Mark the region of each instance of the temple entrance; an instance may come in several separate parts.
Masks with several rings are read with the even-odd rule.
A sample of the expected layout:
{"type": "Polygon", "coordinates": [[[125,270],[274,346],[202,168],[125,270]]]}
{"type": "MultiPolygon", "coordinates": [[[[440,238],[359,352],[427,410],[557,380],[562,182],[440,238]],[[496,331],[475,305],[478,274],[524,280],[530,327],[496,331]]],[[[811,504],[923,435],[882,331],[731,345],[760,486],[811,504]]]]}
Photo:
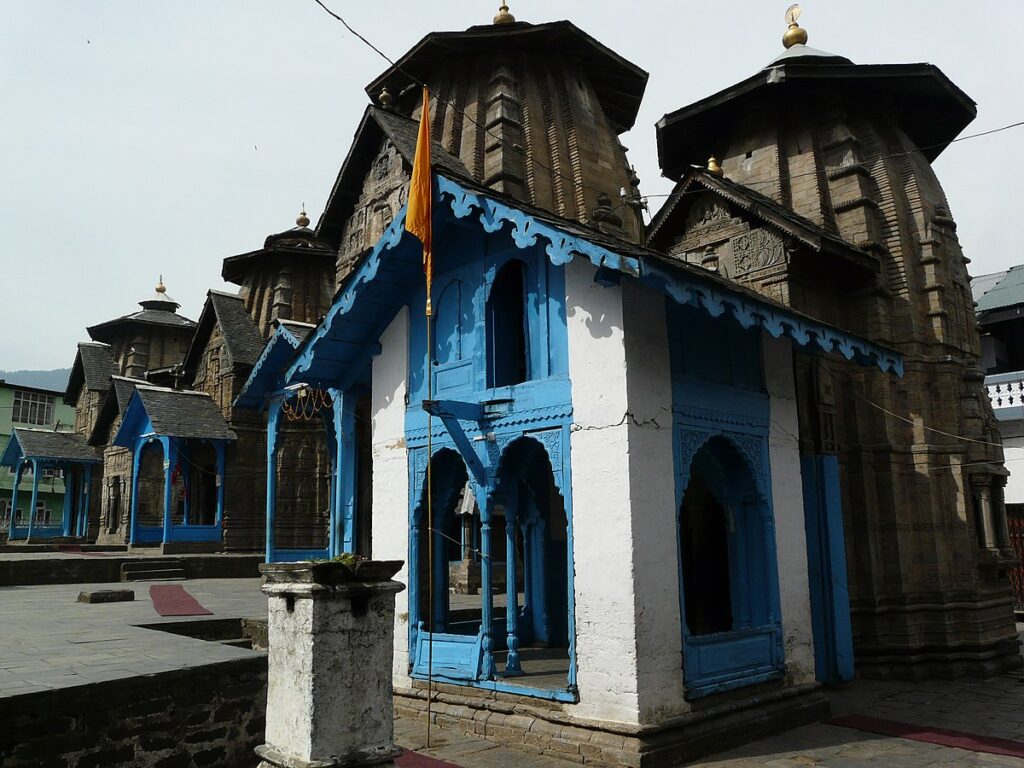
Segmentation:
{"type": "MultiPolygon", "coordinates": [[[[163,444],[158,440],[153,440],[142,447],[138,462],[138,474],[135,487],[136,496],[136,520],[137,534],[141,533],[143,529],[159,529],[162,536],[164,509],[165,472],[164,467],[165,458],[163,444]]],[[[136,541],[159,540],[154,532],[151,536],[136,535],[136,541]]]]}
{"type": "Polygon", "coordinates": [[[280,560],[296,560],[329,557],[331,475],[326,443],[327,432],[318,418],[307,422],[289,423],[281,426],[277,439],[276,474],[273,526],[273,538],[276,557],[280,560]]]}
{"type": "Polygon", "coordinates": [[[421,502],[415,513],[413,527],[415,544],[412,548],[411,559],[417,575],[415,591],[418,609],[417,615],[424,631],[475,637],[481,632],[482,605],[477,582],[459,584],[459,573],[465,558],[467,571],[473,562],[479,563],[478,549],[472,543],[479,538],[479,516],[474,514],[476,506],[464,461],[455,451],[446,448],[438,451],[431,460],[432,510],[433,542],[430,541],[431,527],[426,502],[427,487],[422,488],[421,502]],[[431,554],[433,561],[433,611],[430,610],[430,568],[431,554]]]}
{"type": "Polygon", "coordinates": [[[567,688],[570,664],[569,641],[569,556],[568,523],[563,500],[556,485],[547,452],[538,441],[525,437],[512,442],[502,457],[493,504],[494,582],[498,582],[498,569],[504,569],[505,596],[504,639],[495,627],[495,660],[501,675],[527,687],[562,689],[567,688]],[[504,563],[497,560],[497,554],[504,552],[504,563]]]}
{"type": "Polygon", "coordinates": [[[191,441],[188,446],[183,471],[187,471],[188,479],[186,487],[187,501],[186,525],[214,525],[217,521],[217,502],[218,498],[217,479],[217,454],[213,446],[207,442],[191,441]]]}
{"type": "Polygon", "coordinates": [[[679,514],[679,541],[684,651],[684,677],[689,698],[758,682],[781,675],[783,658],[774,536],[768,490],[760,488],[750,461],[728,437],[719,434],[708,439],[692,457],[679,514]]]}

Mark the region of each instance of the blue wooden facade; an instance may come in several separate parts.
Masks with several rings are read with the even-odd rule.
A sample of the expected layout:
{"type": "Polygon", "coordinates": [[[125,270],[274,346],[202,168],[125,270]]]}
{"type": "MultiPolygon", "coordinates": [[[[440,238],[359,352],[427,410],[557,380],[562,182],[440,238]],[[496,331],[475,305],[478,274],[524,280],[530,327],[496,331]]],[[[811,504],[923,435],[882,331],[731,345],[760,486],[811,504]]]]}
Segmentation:
{"type": "Polygon", "coordinates": [[[201,393],[140,386],[136,387],[112,444],[131,449],[132,461],[129,543],[133,545],[168,544],[174,542],[215,543],[222,541],[225,485],[225,456],[228,443],[235,439],[209,396],[201,393]],[[158,523],[151,514],[148,523],[141,515],[144,463],[156,461],[161,486],[158,523]],[[205,502],[201,505],[194,502],[198,498],[205,502]]]}
{"type": "Polygon", "coordinates": [[[259,390],[269,408],[268,469],[268,560],[286,556],[272,548],[273,444],[282,404],[307,387],[330,392],[334,458],[331,554],[352,551],[355,523],[353,466],[345,460],[346,421],[354,391],[367,385],[383,332],[401,309],[408,308],[408,367],[404,435],[408,467],[409,654],[412,677],[431,675],[453,682],[568,701],[577,700],[574,558],[587,555],[574,550],[570,440],[574,427],[567,327],[566,264],[579,257],[593,264],[596,283],[614,291],[622,280],[633,280],[666,301],[672,388],[673,443],[679,550],[680,639],[687,699],[783,677],[785,665],[769,452],[770,402],[763,381],[761,338],[786,336],[798,348],[838,355],[900,375],[903,363],[897,355],[651,253],[539,217],[438,175],[436,183],[434,309],[428,330],[418,242],[404,234],[404,209],[344,283],[332,309],[286,367],[272,366],[252,378],[243,397],[259,390]],[[448,556],[453,543],[471,549],[482,566],[480,615],[457,615],[450,606],[448,556]],[[551,691],[519,684],[522,649],[528,645],[565,648],[568,668],[564,686],[551,691]],[[474,520],[459,533],[454,508],[468,497],[476,504],[474,520]],[[434,613],[428,611],[426,568],[431,548],[434,552],[434,613]],[[504,576],[505,609],[494,609],[496,573],[504,576]],[[426,519],[430,492],[434,519],[426,519]]]}
{"type": "Polygon", "coordinates": [[[84,538],[88,532],[88,514],[94,467],[99,463],[99,458],[80,435],[46,430],[15,428],[0,456],[0,466],[10,467],[14,474],[11,496],[11,516],[8,537],[10,541],[77,537],[84,538]],[[45,470],[58,470],[63,474],[65,486],[64,503],[60,520],[47,524],[36,519],[37,502],[41,477],[45,470]],[[30,469],[32,477],[30,508],[27,525],[18,525],[13,510],[18,509],[20,486],[24,476],[30,469]]]}

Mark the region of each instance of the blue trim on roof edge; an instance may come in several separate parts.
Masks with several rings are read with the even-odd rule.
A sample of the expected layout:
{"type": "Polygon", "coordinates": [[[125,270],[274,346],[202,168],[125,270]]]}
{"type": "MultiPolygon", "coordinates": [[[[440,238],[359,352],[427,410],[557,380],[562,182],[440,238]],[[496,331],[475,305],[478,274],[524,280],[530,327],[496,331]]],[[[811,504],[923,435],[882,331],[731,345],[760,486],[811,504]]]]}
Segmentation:
{"type": "MultiPolygon", "coordinates": [[[[464,219],[479,211],[478,219],[485,232],[495,233],[507,224],[511,224],[510,236],[518,249],[536,246],[539,236],[549,241],[544,251],[554,265],[568,264],[577,254],[586,257],[595,267],[612,269],[658,287],[679,303],[693,305],[717,319],[728,309],[743,328],[760,327],[776,338],[786,335],[799,346],[838,354],[861,365],[874,365],[901,378],[904,371],[903,358],[898,353],[823,323],[809,319],[723,287],[715,286],[681,270],[670,271],[649,261],[618,254],[604,247],[567,233],[524,212],[479,193],[468,190],[440,174],[436,174],[435,203],[449,208],[456,219],[464,219]]],[[[379,269],[382,254],[398,245],[405,231],[406,206],[403,206],[321,323],[305,342],[303,354],[290,365],[284,376],[286,384],[311,366],[315,344],[326,336],[335,319],[351,310],[363,285],[373,281],[379,269]]]]}
{"type": "Polygon", "coordinates": [[[257,360],[239,395],[232,404],[236,407],[244,407],[258,404],[249,402],[249,391],[256,381],[262,374],[262,368],[266,363],[277,343],[278,338],[283,338],[295,351],[300,345],[299,339],[282,325],[279,325],[274,334],[266,344],[263,351],[257,360]]]}

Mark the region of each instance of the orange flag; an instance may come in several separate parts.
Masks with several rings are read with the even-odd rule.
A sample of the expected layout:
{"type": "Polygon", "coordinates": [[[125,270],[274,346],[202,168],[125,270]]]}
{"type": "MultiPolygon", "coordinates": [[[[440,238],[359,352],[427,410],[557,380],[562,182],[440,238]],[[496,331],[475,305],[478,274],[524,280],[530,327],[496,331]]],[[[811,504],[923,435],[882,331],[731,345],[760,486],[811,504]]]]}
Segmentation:
{"type": "Polygon", "coordinates": [[[431,317],[432,311],[431,300],[432,278],[432,192],[429,111],[429,90],[423,86],[423,105],[419,128],[410,184],[405,229],[423,242],[423,260],[426,283],[426,315],[431,317]]]}

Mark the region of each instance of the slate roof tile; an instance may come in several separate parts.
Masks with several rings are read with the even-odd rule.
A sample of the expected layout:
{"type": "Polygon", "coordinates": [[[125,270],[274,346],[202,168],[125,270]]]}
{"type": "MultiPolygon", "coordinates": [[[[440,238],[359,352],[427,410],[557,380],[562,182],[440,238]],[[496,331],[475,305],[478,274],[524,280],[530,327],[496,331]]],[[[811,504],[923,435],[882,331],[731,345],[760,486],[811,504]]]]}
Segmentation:
{"type": "Polygon", "coordinates": [[[234,440],[236,436],[226,423],[220,410],[207,393],[184,391],[139,385],[135,389],[157,434],[183,438],[198,438],[234,440]]]}
{"type": "Polygon", "coordinates": [[[13,432],[3,456],[3,463],[9,466],[14,466],[12,444],[16,440],[21,449],[21,457],[30,458],[48,458],[75,461],[98,461],[99,457],[96,451],[88,445],[85,437],[75,432],[62,432],[16,427],[13,432]]]}

